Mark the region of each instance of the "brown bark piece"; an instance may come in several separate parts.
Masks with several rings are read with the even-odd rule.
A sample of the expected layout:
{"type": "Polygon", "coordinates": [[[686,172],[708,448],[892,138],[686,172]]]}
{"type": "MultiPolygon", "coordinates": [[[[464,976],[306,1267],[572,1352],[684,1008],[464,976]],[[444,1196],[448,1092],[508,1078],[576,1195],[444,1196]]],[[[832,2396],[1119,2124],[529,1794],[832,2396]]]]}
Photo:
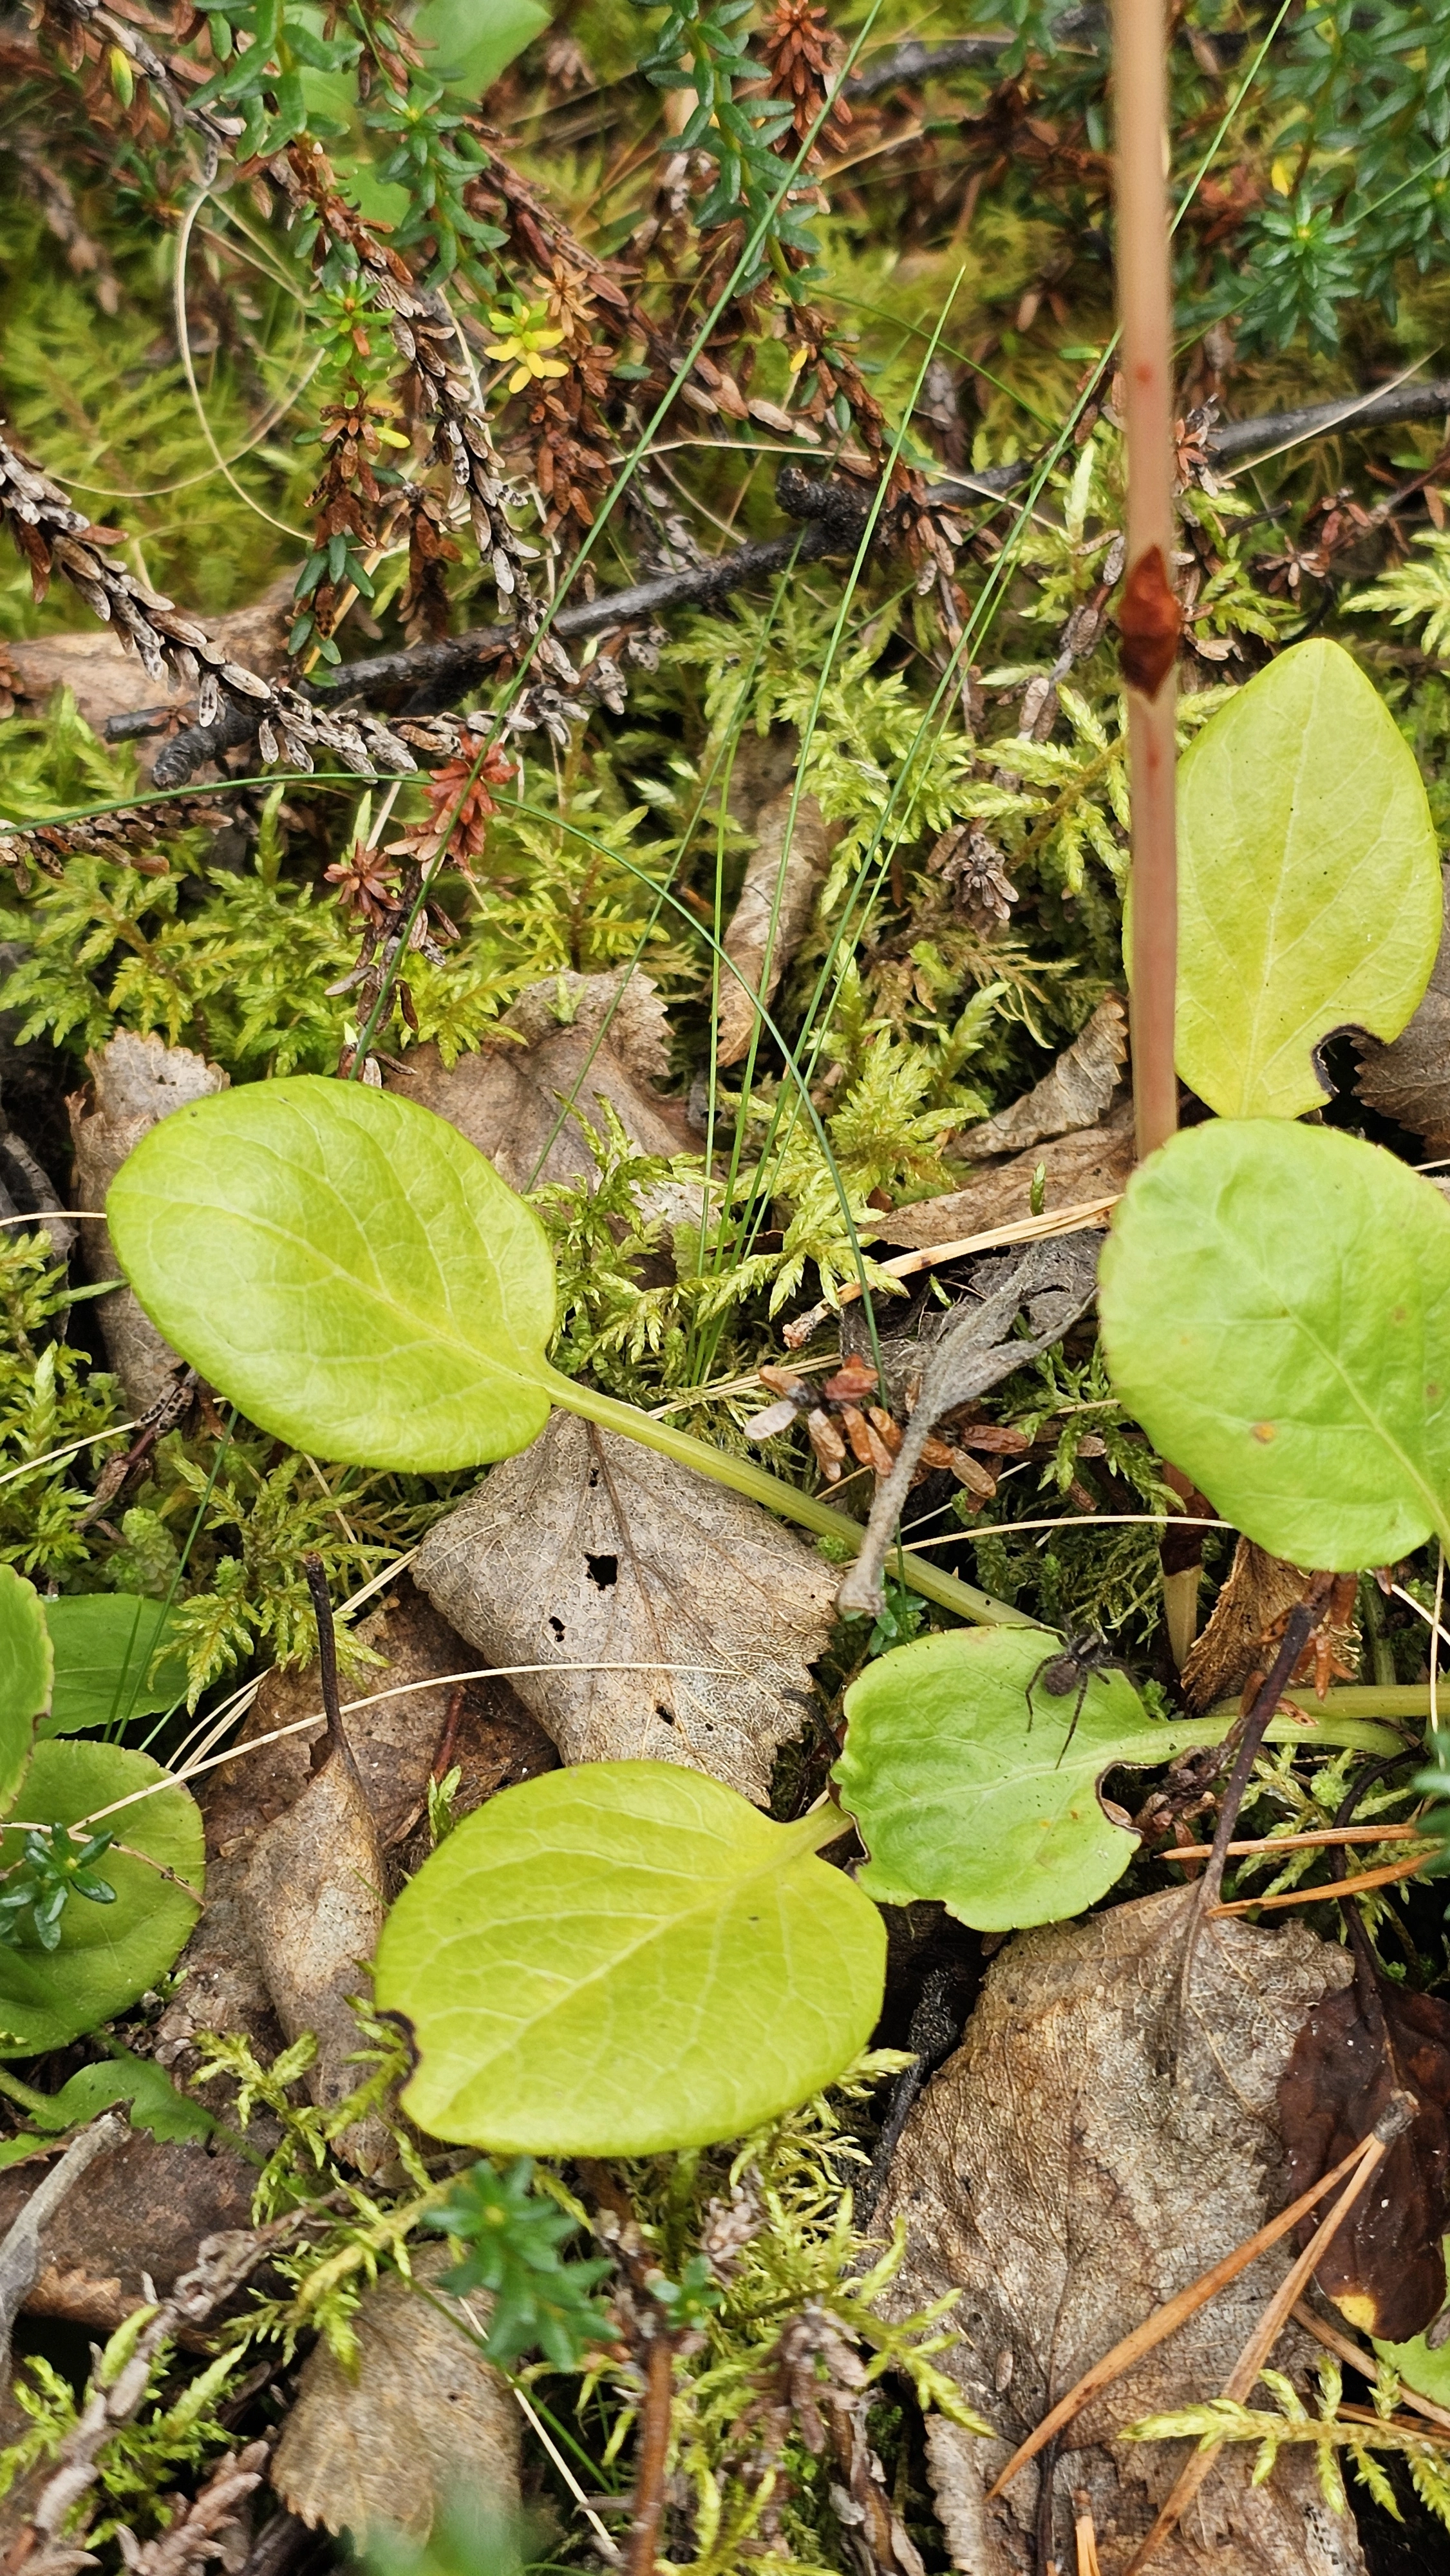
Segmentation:
{"type": "Polygon", "coordinates": [[[450,2492],[466,2486],[506,2518],[519,2509],[519,2416],[507,2383],[453,2321],[458,2305],[436,2288],[437,2276],[457,2262],[457,2248],[433,2244],[413,2253],[413,2266],[429,2295],[395,2275],[365,2294],[353,2323],[362,2349],[356,2376],[350,2376],[322,2342],[308,2360],[271,2469],[272,2483],[290,2510],[310,2525],[349,2531],[360,2546],[378,2525],[426,2537],[450,2492]]]}
{"type": "MultiPolygon", "coordinates": [[[[290,1809],[264,1830],[254,1848],[242,1890],[242,1905],[250,1938],[280,2023],[289,2041],[311,2031],[317,2039],[317,2055],[305,2081],[318,2106],[332,2109],[361,2079],[354,2060],[361,2041],[348,1999],[366,1990],[366,1970],[375,1950],[386,1912],[381,1850],[367,1803],[342,1756],[333,1754],[290,1809]]],[[[341,2142],[365,2170],[371,2170],[385,2139],[370,2132],[341,2142]]]]}
{"type": "Polygon", "coordinates": [[[727,1067],[744,1058],[757,1020],[756,995],[767,1008],[808,927],[829,860],[829,838],[817,799],[802,795],[795,813],[788,854],[784,847],[794,791],[788,788],[761,807],[756,824],[756,845],[722,945],[743,983],[722,964],[719,988],[717,1062],[727,1067]]]}
{"type": "Polygon", "coordinates": [[[809,1702],[809,1665],[827,1646],[835,1578],[825,1562],[762,1509],[661,1456],[559,1411],[529,1450],[493,1469],[476,1494],[431,1530],[414,1564],[415,1579],[485,1659],[497,1663],[588,1667],[519,1676],[513,1686],[568,1762],[650,1758],[704,1770],[761,1804],[768,1798],[774,1752],[801,1729],[809,1702]],[[609,1671],[608,1664],[704,1668],[609,1671]]]}
{"type": "Polygon", "coordinates": [[[1442,870],[1442,938],[1427,990],[1401,1036],[1386,1044],[1366,1037],[1356,1042],[1360,1068],[1355,1086],[1359,1099],[1423,1138],[1429,1160],[1450,1154],[1450,868],[1442,870]]]}
{"type": "MultiPolygon", "coordinates": [[[[230,1087],[226,1073],[185,1048],[168,1048],[160,1038],[120,1031],[88,1058],[91,1092],[74,1096],[69,1103],[75,1158],[76,1204],[85,1209],[104,1210],[107,1190],[127,1156],[159,1120],[177,1109],[230,1087]]],[[[145,1314],[129,1286],[100,1299],[98,1316],[110,1366],[118,1374],[131,1412],[141,1414],[171,1390],[180,1360],[145,1314]]],[[[117,1278],[119,1269],[108,1227],[101,1217],[83,1221],[80,1230],[87,1277],[93,1281],[117,1278]]]]}
{"type": "Polygon", "coordinates": [[[1181,1685],[1187,1707],[1196,1713],[1206,1709],[1219,1699],[1238,1692],[1254,1667],[1260,1646],[1275,1621],[1302,1598],[1309,1575],[1259,1549],[1253,1542],[1239,1536],[1231,1569],[1206,1627],[1192,1647],[1182,1670],[1181,1685]]]}
{"type": "Polygon", "coordinates": [[[880,1225],[883,1242],[913,1251],[982,1234],[1030,1215],[1033,1183],[1039,1164],[1045,1173],[1045,1209],[1051,1211],[1123,1191],[1134,1165],[1134,1145],[1131,1103],[1126,1102],[1099,1125],[1032,1148],[981,1173],[956,1190],[881,1216],[880,1225]]]}
{"type": "Polygon", "coordinates": [[[1104,997],[1078,1036],[1030,1091],[988,1121],[957,1137],[956,1150],[973,1161],[1017,1153],[1043,1141],[1098,1126],[1111,1106],[1128,1052],[1127,1018],[1121,998],[1111,993],[1104,997]]]}
{"type": "Polygon", "coordinates": [[[449,1120],[517,1190],[591,1178],[597,1165],[577,1120],[563,1105],[576,1099],[582,1116],[597,1130],[603,1127],[600,1103],[609,1102],[640,1153],[669,1157],[698,1147],[680,1104],[663,1098],[654,1087],[669,1077],[668,1023],[651,978],[637,969],[624,973],[560,974],[528,988],[502,1019],[498,1039],[446,1069],[432,1043],[409,1050],[402,1069],[388,1072],[386,1085],[449,1120]]]}
{"type": "MultiPolygon", "coordinates": [[[[930,2084],[910,2117],[874,2221],[883,2235],[898,2214],[908,2226],[907,2259],[890,2295],[901,2315],[955,2287],[964,2293],[952,2316],[967,2340],[943,2359],[969,2402],[1001,2431],[990,2443],[932,2417],[927,2432],[931,2476],[954,2564],[974,2576],[1019,2576],[1034,2564],[1039,2468],[1031,2463],[994,2506],[985,2495],[1014,2448],[1089,2366],[1136,2324],[1250,2236],[1288,2197],[1274,2107],[1277,2087],[1305,2013],[1349,1979],[1349,1960],[1300,1924],[1273,1934],[1226,1922],[1204,1928],[1186,2016],[1175,2014],[1192,1890],[1171,1890],[1077,1924],[1020,1934],[992,1964],[962,2046],[930,2084]]],[[[1086,2495],[1105,2576],[1119,2576],[1186,2458],[1188,2444],[1116,2442],[1121,2426],[1217,2394],[1292,2258],[1281,2243],[1089,2406],[1063,2435],[1050,2555],[1071,2566],[1072,2491],[1086,2495]]],[[[1228,2446],[1182,2529],[1154,2557],[1155,2576],[1364,2576],[1353,2520],[1330,2515],[1304,2453],[1285,2450],[1268,2485],[1252,2489],[1253,2446],[1228,2446]]],[[[1299,2368],[1311,2349],[1292,2328],[1274,2349],[1276,2367],[1299,2368]]]]}
{"type": "MultiPolygon", "coordinates": [[[[109,2335],[150,2295],[144,2275],[163,2298],[197,2259],[200,2242],[211,2234],[249,2227],[257,2169],[224,2145],[160,2140],[136,2130],[99,2155],[54,2212],[44,2232],[40,2273],[23,2303],[26,2314],[63,2319],[94,2334],[109,2335]]],[[[0,2172],[0,2235],[7,2231],[49,2166],[31,2160],[0,2172]]]]}

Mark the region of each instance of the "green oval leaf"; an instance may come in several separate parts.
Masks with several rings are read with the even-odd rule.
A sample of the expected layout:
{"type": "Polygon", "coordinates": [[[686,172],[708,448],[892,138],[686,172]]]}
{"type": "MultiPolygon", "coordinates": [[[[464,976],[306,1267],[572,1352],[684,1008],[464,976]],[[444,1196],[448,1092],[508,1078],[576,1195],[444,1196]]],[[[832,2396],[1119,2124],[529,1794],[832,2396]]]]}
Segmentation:
{"type": "Polygon", "coordinates": [[[847,1736],[833,1776],[872,1856],[857,1883],[882,1904],[937,1898],[961,1921],[979,1930],[1004,1930],[1066,1919],[1099,1900],[1141,1848],[1138,1837],[1107,1817],[1097,1793],[1098,1780],[1113,1765],[1164,1765],[1190,1744],[1214,1743],[1222,1731],[1212,1723],[1155,1721],[1125,1674],[1093,1675],[1069,1742],[1075,1695],[1050,1697],[1037,1682],[1029,1715],[1027,1688],[1064,1646],[1056,1631],[984,1629],[937,1633],[891,1651],[869,1664],[846,1693],[847,1736]]]}
{"type": "Polygon", "coordinates": [[[383,1468],[433,1472],[510,1456],[537,1436],[549,1414],[545,1350],[554,1315],[553,1263],[540,1221],[453,1126],[418,1105],[363,1085],[307,1076],[235,1088],[170,1113],[132,1151],[111,1187],[107,1210],[118,1257],[145,1310],[173,1346],[258,1426],[315,1455],[383,1468]]]}
{"type": "Polygon", "coordinates": [[[165,1654],[151,1679],[151,1664],[171,1627],[171,1616],[159,1602],[122,1594],[60,1596],[46,1605],[55,1659],[54,1685],[49,1714],[42,1719],[38,1733],[45,1738],[164,1712],[185,1696],[187,1679],[184,1654],[165,1654]]]}
{"type": "MultiPolygon", "coordinates": [[[[103,1905],[73,1895],[66,1905],[58,1950],[48,1954],[38,1946],[0,1947],[0,2056],[33,2056],[89,2032],[135,2002],[174,1963],[197,1917],[204,1876],[204,1836],[201,1814],[187,1791],[169,1785],[103,1821],[131,1851],[109,1850],[96,1867],[116,1892],[116,1903],[103,1905]]],[[[38,1745],[24,1783],[21,1822],[0,1832],[0,1868],[8,1869],[24,1858],[24,1825],[74,1824],[166,1775],[148,1756],[117,1746],[54,1740],[38,1745]]]]}
{"type": "Polygon", "coordinates": [[[38,1590],[9,1565],[0,1565],[0,1814],[12,1805],[32,1750],[36,1721],[50,1704],[53,1684],[53,1650],[38,1590]]]}
{"type": "Polygon", "coordinates": [[[1284,652],[1208,720],[1179,765],[1179,888],[1178,1067],[1190,1087],[1223,1117],[1298,1116],[1324,1099],[1312,1052],[1330,1031],[1350,1025],[1390,1039],[1406,1025],[1428,982],[1440,935],[1439,856],[1425,791],[1413,755],[1374,687],[1340,645],[1316,639],[1284,652]]]}
{"type": "Polygon", "coordinates": [[[421,2061],[403,2099],[410,2115],[433,2136],[511,2153],[634,2155],[731,2138],[795,2105],[836,2077],[870,2038],[884,1989],[885,1935],[879,1915],[852,1882],[814,1857],[815,1846],[842,1830],[833,1812],[782,1827],[712,1778],[668,1764],[642,1761],[580,1765],[508,1789],[459,1824],[404,1890],[385,1925],[377,1956],[376,2001],[411,2022],[421,2061]]]}
{"type": "Polygon", "coordinates": [[[1105,1351],[1116,1391],[1157,1445],[1211,1497],[1217,1511],[1262,1547],[1295,1563],[1349,1570],[1398,1560],[1435,1530],[1450,1539],[1450,1207],[1432,1185],[1382,1150],[1336,1131],[1270,1120],[1206,1125],[1179,1134],[1134,1174],[1101,1260],[1099,1306],[1105,1351]]]}

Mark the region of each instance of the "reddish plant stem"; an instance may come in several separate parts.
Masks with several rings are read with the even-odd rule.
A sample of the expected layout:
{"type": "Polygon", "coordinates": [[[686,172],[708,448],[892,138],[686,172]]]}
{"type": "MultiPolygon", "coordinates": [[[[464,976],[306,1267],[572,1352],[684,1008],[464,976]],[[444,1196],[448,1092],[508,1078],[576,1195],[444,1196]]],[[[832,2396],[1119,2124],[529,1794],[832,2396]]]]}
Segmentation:
{"type": "Polygon", "coordinates": [[[1128,473],[1126,578],[1120,622],[1128,697],[1132,875],[1131,994],[1132,1059],[1138,1156],[1142,1159],[1173,1134],[1178,1120],[1174,1040],[1177,929],[1173,659],[1178,621],[1170,586],[1173,539],[1172,300],[1166,176],[1167,95],[1164,0],[1113,0],[1116,101],[1117,271],[1128,473]]]}
{"type": "Polygon", "coordinates": [[[634,2512],[628,2536],[627,2576],[654,2576],[665,2493],[665,2478],[672,2413],[674,2347],[671,2335],[661,2326],[652,2334],[647,2348],[644,2395],[637,2455],[634,2512]]]}

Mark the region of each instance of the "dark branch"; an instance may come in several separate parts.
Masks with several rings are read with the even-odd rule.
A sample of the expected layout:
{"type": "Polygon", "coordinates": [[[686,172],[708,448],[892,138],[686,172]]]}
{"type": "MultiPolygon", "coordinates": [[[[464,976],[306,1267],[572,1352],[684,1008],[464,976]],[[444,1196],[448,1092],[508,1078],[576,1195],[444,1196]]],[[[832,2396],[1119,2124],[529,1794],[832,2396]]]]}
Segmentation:
{"type": "Polygon", "coordinates": [[[895,87],[911,85],[961,69],[973,69],[994,62],[1016,39],[1004,33],[966,37],[932,47],[914,39],[871,63],[842,85],[847,101],[867,100],[895,87]]]}
{"type": "MultiPolygon", "coordinates": [[[[682,606],[705,604],[798,562],[854,550],[861,523],[856,497],[787,468],[777,494],[793,516],[807,520],[803,533],[746,545],[702,565],[673,572],[561,608],[551,630],[564,642],[580,639],[682,606]]],[[[375,702],[398,690],[409,691],[408,714],[423,714],[451,703],[515,646],[514,630],[498,627],[351,662],[331,680],[299,681],[296,693],[319,706],[375,702]]],[[[1221,467],[1337,431],[1355,432],[1450,414],[1450,378],[1214,426],[1202,441],[1212,464],[1221,467]]],[[[157,787],[180,786],[204,765],[253,738],[257,722],[246,702],[229,700],[213,726],[188,726],[160,749],[152,773],[157,787]]],[[[1031,457],[977,472],[940,478],[931,485],[932,499],[948,509],[999,499],[1027,480],[1042,461],[1031,457]]],[[[122,740],[161,730],[169,711],[159,707],[110,718],[103,729],[107,740],[122,740]]]]}

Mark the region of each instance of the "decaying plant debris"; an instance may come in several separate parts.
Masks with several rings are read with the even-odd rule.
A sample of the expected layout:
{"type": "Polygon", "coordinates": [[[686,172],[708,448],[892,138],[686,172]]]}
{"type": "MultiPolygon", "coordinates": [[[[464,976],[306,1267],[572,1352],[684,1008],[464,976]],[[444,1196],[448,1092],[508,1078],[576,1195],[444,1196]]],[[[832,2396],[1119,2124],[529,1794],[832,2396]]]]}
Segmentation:
{"type": "Polygon", "coordinates": [[[1450,2567],[1450,2017],[1438,1883],[1450,1844],[1443,1543],[1450,1542],[1450,1238],[1445,700],[1450,594],[1441,27],[1391,6],[1083,11],[1040,0],[930,22],[898,0],[264,4],[44,0],[0,28],[0,514],[16,555],[0,587],[0,2316],[0,2552],[9,2576],[507,2576],[611,2568],[647,2576],[1378,2576],[1450,2567]]]}

